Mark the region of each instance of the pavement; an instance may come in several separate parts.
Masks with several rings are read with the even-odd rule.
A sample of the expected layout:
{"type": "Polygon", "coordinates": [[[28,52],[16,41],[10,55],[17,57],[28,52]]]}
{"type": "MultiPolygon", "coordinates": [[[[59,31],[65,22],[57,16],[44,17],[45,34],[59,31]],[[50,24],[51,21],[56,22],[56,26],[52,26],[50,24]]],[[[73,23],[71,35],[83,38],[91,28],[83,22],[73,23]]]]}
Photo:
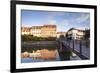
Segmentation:
{"type": "Polygon", "coordinates": [[[72,53],[72,57],[71,55],[70,60],[81,60],[81,58],[74,53],[72,53]]]}

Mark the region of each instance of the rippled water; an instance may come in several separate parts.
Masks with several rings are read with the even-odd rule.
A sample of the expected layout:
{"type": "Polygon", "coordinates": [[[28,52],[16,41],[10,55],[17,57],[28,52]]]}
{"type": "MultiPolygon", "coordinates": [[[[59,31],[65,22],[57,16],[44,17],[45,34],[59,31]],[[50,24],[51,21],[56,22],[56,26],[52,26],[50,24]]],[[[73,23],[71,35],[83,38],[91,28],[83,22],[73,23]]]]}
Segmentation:
{"type": "MultiPolygon", "coordinates": [[[[57,50],[55,49],[57,48],[51,48],[50,50],[50,46],[49,48],[44,48],[46,49],[42,48],[41,49],[39,48],[35,48],[35,51],[33,48],[33,51],[31,47],[31,49],[32,50],[27,52],[27,51],[22,52],[21,59],[21,63],[29,63],[34,62],[32,63],[37,62],[41,62],[54,61],[60,61],[60,58],[57,50]],[[34,54],[37,54],[38,53],[40,54],[39,58],[37,55],[34,54]]],[[[29,49],[28,49],[26,50],[31,50],[29,49]]]]}

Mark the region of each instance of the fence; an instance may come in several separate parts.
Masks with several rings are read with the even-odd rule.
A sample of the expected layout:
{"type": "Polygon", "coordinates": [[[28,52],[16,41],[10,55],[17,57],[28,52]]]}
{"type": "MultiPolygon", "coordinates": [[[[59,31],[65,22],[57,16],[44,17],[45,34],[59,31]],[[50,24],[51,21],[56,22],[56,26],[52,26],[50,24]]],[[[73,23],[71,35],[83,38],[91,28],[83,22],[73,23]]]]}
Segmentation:
{"type": "Polygon", "coordinates": [[[75,51],[81,55],[89,59],[90,57],[90,41],[88,40],[66,40],[66,44],[71,48],[72,48],[73,51],[75,51]]]}

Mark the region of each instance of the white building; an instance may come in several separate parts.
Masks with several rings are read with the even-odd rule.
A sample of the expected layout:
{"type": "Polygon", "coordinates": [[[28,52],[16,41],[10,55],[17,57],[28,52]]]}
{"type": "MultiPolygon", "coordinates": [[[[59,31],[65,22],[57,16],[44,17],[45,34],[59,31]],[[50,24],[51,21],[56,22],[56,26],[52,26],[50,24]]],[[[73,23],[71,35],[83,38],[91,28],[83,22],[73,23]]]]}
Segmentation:
{"type": "Polygon", "coordinates": [[[46,24],[48,25],[43,25],[41,30],[42,32],[41,33],[41,37],[56,37],[56,29],[57,29],[56,25],[50,25],[46,24]]]}
{"type": "Polygon", "coordinates": [[[84,30],[77,29],[73,28],[72,28],[68,30],[67,35],[68,33],[68,38],[73,39],[82,39],[83,38],[85,34],[84,30]]]}
{"type": "Polygon", "coordinates": [[[32,26],[31,29],[31,31],[30,31],[33,36],[41,37],[41,30],[42,26],[32,26]]]}
{"type": "Polygon", "coordinates": [[[21,34],[24,35],[30,35],[31,34],[30,29],[29,27],[21,27],[21,34]]]}
{"type": "Polygon", "coordinates": [[[30,27],[22,27],[21,31],[22,29],[22,35],[26,35],[24,34],[28,35],[31,35],[39,37],[56,37],[56,28],[57,30],[56,25],[50,25],[46,24],[48,25],[38,26],[33,26],[29,28],[30,27]]]}

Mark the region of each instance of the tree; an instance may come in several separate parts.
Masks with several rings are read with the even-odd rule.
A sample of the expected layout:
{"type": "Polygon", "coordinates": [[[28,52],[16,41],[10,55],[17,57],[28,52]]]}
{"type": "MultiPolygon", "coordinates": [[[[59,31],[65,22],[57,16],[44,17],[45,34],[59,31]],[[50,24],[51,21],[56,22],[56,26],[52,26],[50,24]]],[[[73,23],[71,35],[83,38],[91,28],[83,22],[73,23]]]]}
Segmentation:
{"type": "Polygon", "coordinates": [[[66,33],[66,38],[68,38],[68,33],[66,33]]]}
{"type": "Polygon", "coordinates": [[[60,38],[64,38],[64,35],[60,35],[60,38]]]}
{"type": "Polygon", "coordinates": [[[90,29],[86,29],[85,32],[84,39],[89,39],[90,37],[90,29]]]}

